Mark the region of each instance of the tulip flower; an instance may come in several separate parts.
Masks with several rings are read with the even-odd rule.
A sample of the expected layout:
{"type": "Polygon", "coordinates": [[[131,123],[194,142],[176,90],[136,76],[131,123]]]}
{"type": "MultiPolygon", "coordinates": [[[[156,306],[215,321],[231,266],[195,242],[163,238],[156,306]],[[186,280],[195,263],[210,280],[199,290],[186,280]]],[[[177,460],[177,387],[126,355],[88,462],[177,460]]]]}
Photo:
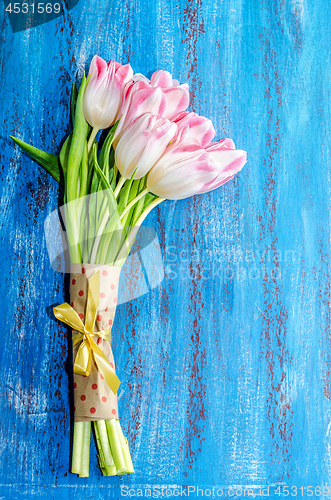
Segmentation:
{"type": "Polygon", "coordinates": [[[223,163],[224,167],[219,172],[218,176],[212,180],[213,181],[206,185],[198,192],[201,194],[211,191],[219,187],[229,181],[242,169],[246,162],[246,152],[241,150],[235,150],[234,142],[230,139],[226,139],[217,143],[211,143],[206,149],[209,157],[214,162],[219,164],[223,163]]]}
{"type": "Polygon", "coordinates": [[[154,72],[151,78],[150,83],[151,87],[160,87],[163,91],[166,97],[167,101],[167,108],[165,116],[166,118],[171,119],[177,115],[182,111],[186,110],[189,104],[189,89],[187,83],[180,85],[179,84],[178,80],[172,78],[171,74],[167,71],[160,70],[155,72],[154,72]]]}
{"type": "Polygon", "coordinates": [[[85,91],[83,101],[83,108],[85,117],[87,121],[93,128],[93,140],[98,130],[107,128],[114,124],[118,118],[119,112],[121,107],[123,90],[126,84],[132,79],[133,73],[131,66],[129,64],[121,66],[117,61],[110,61],[108,64],[101,58],[95,55],[90,66],[89,74],[90,78],[85,91]]]}
{"type": "Polygon", "coordinates": [[[116,149],[118,143],[125,130],[139,117],[147,113],[149,113],[163,117],[166,107],[166,100],[161,88],[152,88],[140,81],[133,84],[133,85],[127,93],[125,104],[123,108],[122,115],[114,136],[113,144],[116,149]]]}
{"type": "Polygon", "coordinates": [[[172,78],[171,74],[167,71],[160,70],[153,73],[150,81],[143,74],[137,74],[133,75],[133,81],[141,81],[154,88],[159,87],[163,90],[167,100],[167,110],[165,116],[169,119],[171,119],[179,113],[187,109],[189,102],[189,88],[187,83],[179,85],[178,80],[172,78]]]}
{"type": "Polygon", "coordinates": [[[178,134],[181,133],[181,143],[185,142],[193,144],[199,144],[203,147],[207,146],[215,136],[215,131],[212,122],[208,119],[193,112],[184,111],[175,117],[172,121],[176,123],[178,128],[178,134]]]}
{"type": "Polygon", "coordinates": [[[167,146],[177,132],[177,125],[166,119],[158,116],[148,113],[139,117],[126,128],[117,145],[115,153],[115,162],[122,176],[129,179],[135,171],[134,180],[139,179],[146,175],[153,166],[160,158],[164,152],[167,146]]]}
{"type": "Polygon", "coordinates": [[[201,194],[215,189],[233,178],[236,173],[243,167],[246,162],[246,152],[241,150],[235,150],[233,142],[229,138],[217,143],[212,143],[204,149],[197,144],[186,144],[178,140],[168,147],[165,153],[149,172],[147,179],[147,187],[150,192],[162,198],[174,200],[183,199],[197,194],[201,194]]]}
{"type": "Polygon", "coordinates": [[[122,106],[119,114],[121,118],[114,137],[115,148],[121,136],[130,123],[143,114],[150,113],[158,115],[171,120],[188,107],[189,99],[188,84],[178,85],[178,80],[173,80],[170,74],[166,71],[158,71],[153,74],[150,82],[147,78],[140,74],[132,75],[133,82],[128,83],[124,89],[122,106]]]}

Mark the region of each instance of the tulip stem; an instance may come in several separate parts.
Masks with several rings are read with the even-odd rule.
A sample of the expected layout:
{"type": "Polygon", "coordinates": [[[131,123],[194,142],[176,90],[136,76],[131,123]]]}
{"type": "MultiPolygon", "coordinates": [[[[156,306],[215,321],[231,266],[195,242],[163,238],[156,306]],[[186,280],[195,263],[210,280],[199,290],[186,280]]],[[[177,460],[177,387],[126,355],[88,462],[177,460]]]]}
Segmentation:
{"type": "Polygon", "coordinates": [[[128,236],[120,250],[117,255],[116,261],[118,262],[120,260],[124,257],[125,259],[123,252],[127,251],[127,256],[131,249],[136,237],[140,226],[152,209],[165,200],[164,198],[159,197],[153,201],[145,210],[140,216],[135,224],[131,229],[128,236]]]}
{"type": "Polygon", "coordinates": [[[99,230],[95,236],[93,245],[92,249],[90,262],[93,263],[97,263],[96,261],[97,253],[100,241],[103,235],[103,233],[109,218],[109,209],[107,208],[100,224],[99,230]]]}
{"type": "Polygon", "coordinates": [[[84,431],[84,422],[75,422],[74,427],[73,445],[72,458],[72,463],[71,472],[77,474],[81,474],[82,460],[83,439],[84,431]]]}
{"type": "Polygon", "coordinates": [[[114,191],[114,195],[116,199],[117,197],[118,196],[121,189],[127,179],[125,177],[121,177],[114,191]]]}
{"type": "Polygon", "coordinates": [[[121,221],[123,218],[131,209],[139,200],[147,194],[149,193],[149,191],[147,187],[145,190],[144,190],[139,194],[127,205],[125,209],[121,215],[121,221]]]}
{"type": "Polygon", "coordinates": [[[94,140],[99,130],[99,128],[97,127],[93,127],[88,143],[88,152],[89,152],[92,146],[94,140]]]}
{"type": "Polygon", "coordinates": [[[140,216],[135,224],[135,226],[139,227],[150,212],[153,208],[154,208],[159,204],[165,200],[164,198],[158,197],[148,206],[140,216]]]}

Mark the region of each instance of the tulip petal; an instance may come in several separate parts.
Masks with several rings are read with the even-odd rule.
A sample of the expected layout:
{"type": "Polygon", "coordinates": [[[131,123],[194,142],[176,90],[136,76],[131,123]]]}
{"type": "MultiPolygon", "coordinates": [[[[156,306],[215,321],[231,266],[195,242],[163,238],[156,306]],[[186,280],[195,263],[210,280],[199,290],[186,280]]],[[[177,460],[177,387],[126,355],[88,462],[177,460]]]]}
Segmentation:
{"type": "Polygon", "coordinates": [[[147,178],[147,187],[153,194],[167,199],[176,200],[183,199],[195,195],[205,185],[211,182],[214,174],[212,171],[212,167],[207,158],[198,157],[190,160],[188,164],[186,160],[178,162],[168,169],[165,175],[157,176],[155,175],[154,166],[150,171],[147,178]]]}
{"type": "Polygon", "coordinates": [[[122,65],[124,66],[119,65],[119,68],[116,69],[115,77],[116,77],[115,81],[119,87],[123,87],[123,86],[129,79],[131,80],[133,75],[133,71],[130,65],[128,64],[126,65],[122,65]]]}
{"type": "Polygon", "coordinates": [[[246,152],[241,150],[236,150],[234,151],[223,151],[223,156],[219,155],[217,159],[218,163],[218,166],[221,170],[218,176],[214,180],[202,187],[198,194],[206,193],[219,187],[224,184],[230,180],[242,169],[246,162],[246,152]]]}
{"type": "Polygon", "coordinates": [[[184,111],[182,111],[172,119],[172,121],[178,124],[183,118],[190,114],[190,112],[186,110],[184,111]]]}
{"type": "Polygon", "coordinates": [[[217,151],[208,151],[208,155],[215,164],[217,164],[219,170],[227,176],[238,172],[243,167],[246,162],[246,152],[241,150],[221,150],[217,151]]]}
{"type": "Polygon", "coordinates": [[[142,81],[146,83],[147,84],[151,83],[150,82],[150,80],[146,77],[140,73],[135,73],[132,78],[134,82],[138,81],[142,81]]]}
{"type": "Polygon", "coordinates": [[[246,152],[241,150],[229,149],[234,146],[232,141],[228,139],[209,145],[206,149],[197,144],[187,144],[185,141],[185,129],[182,129],[173,143],[168,147],[163,155],[150,171],[147,178],[147,187],[154,194],[161,197],[174,200],[181,199],[197,194],[201,194],[213,190],[233,178],[236,173],[242,168],[246,161],[246,152]]]}
{"type": "Polygon", "coordinates": [[[148,139],[140,157],[136,164],[136,168],[137,170],[134,177],[135,180],[140,178],[146,175],[163,154],[167,146],[176,132],[177,127],[169,121],[168,123],[160,124],[157,127],[150,135],[148,139]]]}
{"type": "Polygon", "coordinates": [[[171,75],[168,71],[160,70],[155,72],[154,72],[151,78],[150,83],[152,87],[160,87],[162,88],[173,87],[173,80],[171,75]]]}
{"type": "Polygon", "coordinates": [[[235,145],[233,141],[231,139],[227,138],[215,143],[211,142],[206,148],[207,151],[212,151],[225,150],[229,149],[231,150],[235,150],[235,145]]]}
{"type": "Polygon", "coordinates": [[[94,56],[91,62],[89,73],[91,75],[91,79],[97,78],[98,79],[103,77],[107,70],[107,64],[105,60],[104,60],[100,57],[96,55],[97,56],[94,56]]]}
{"type": "Polygon", "coordinates": [[[164,116],[169,119],[171,119],[177,115],[182,111],[186,110],[189,104],[189,94],[183,89],[179,87],[175,87],[169,88],[163,90],[166,98],[167,104],[166,112],[164,116]]]}
{"type": "Polygon", "coordinates": [[[134,179],[138,179],[144,176],[161,156],[177,130],[177,125],[165,119],[148,113],[139,117],[125,129],[117,144],[115,152],[115,162],[123,177],[130,178],[135,171],[134,179]]]}
{"type": "Polygon", "coordinates": [[[173,121],[178,124],[178,131],[185,130],[183,137],[183,141],[188,142],[194,143],[195,142],[199,144],[203,147],[208,146],[215,135],[215,131],[211,121],[208,119],[193,112],[189,113],[184,111],[175,117],[173,121]]]}
{"type": "Polygon", "coordinates": [[[131,94],[128,98],[123,110],[123,114],[116,131],[114,141],[114,146],[116,147],[121,136],[126,128],[138,117],[147,113],[163,116],[167,105],[165,97],[161,89],[159,88],[144,88],[140,89],[141,85],[145,86],[144,82],[136,82],[131,89],[131,94]],[[134,86],[138,85],[138,87],[134,86]]]}
{"type": "Polygon", "coordinates": [[[91,62],[89,74],[90,78],[84,95],[83,106],[85,118],[91,126],[100,129],[104,129],[115,123],[121,106],[123,90],[127,82],[132,78],[133,72],[129,64],[124,66],[115,61],[111,61],[107,64],[101,57],[95,56],[91,62]]]}
{"type": "Polygon", "coordinates": [[[181,88],[186,92],[189,94],[189,85],[186,83],[179,85],[179,88],[181,88]]]}

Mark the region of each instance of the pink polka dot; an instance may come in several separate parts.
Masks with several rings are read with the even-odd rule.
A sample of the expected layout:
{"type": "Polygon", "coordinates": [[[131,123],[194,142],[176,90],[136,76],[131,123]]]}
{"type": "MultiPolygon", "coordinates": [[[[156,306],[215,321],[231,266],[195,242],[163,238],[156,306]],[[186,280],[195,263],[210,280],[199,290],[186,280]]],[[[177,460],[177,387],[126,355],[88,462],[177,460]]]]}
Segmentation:
{"type": "Polygon", "coordinates": [[[102,338],[98,338],[98,344],[102,343],[102,338]]]}
{"type": "Polygon", "coordinates": [[[114,366],[112,362],[110,362],[110,365],[113,369],[114,367],[114,366]]]}
{"type": "Polygon", "coordinates": [[[108,274],[109,273],[105,270],[102,272],[103,276],[107,276],[108,274]]]}
{"type": "Polygon", "coordinates": [[[75,413],[76,409],[74,405],[74,409],[73,409],[75,413]]]}
{"type": "Polygon", "coordinates": [[[113,300],[114,303],[117,303],[117,298],[116,296],[113,300]]]}
{"type": "Polygon", "coordinates": [[[104,379],[104,377],[101,373],[100,375],[101,379],[104,379]]]}
{"type": "Polygon", "coordinates": [[[83,297],[82,296],[84,295],[84,291],[82,290],[79,291],[79,296],[83,297]]]}
{"type": "Polygon", "coordinates": [[[83,266],[82,271],[82,273],[85,274],[86,270],[83,266]]]}
{"type": "Polygon", "coordinates": [[[80,320],[81,319],[85,318],[84,317],[84,316],[81,312],[79,315],[80,320]]]}
{"type": "Polygon", "coordinates": [[[113,322],[112,319],[109,319],[108,323],[110,324],[108,325],[112,325],[113,322]]]}
{"type": "Polygon", "coordinates": [[[103,298],[101,299],[105,298],[105,293],[101,292],[100,294],[100,298],[103,298]]]}
{"type": "Polygon", "coordinates": [[[97,410],[93,407],[90,408],[90,413],[94,414],[96,411],[97,410]]]}
{"type": "Polygon", "coordinates": [[[111,286],[112,291],[113,290],[115,289],[115,285],[113,283],[111,286]]]}
{"type": "Polygon", "coordinates": [[[83,401],[87,400],[86,399],[86,396],[85,395],[81,395],[81,398],[79,398],[83,401]]]}
{"type": "Polygon", "coordinates": [[[74,278],[72,281],[72,285],[75,285],[76,284],[76,280],[74,278]]]}
{"type": "Polygon", "coordinates": [[[71,306],[73,309],[74,305],[74,302],[71,302],[71,306]]]}
{"type": "Polygon", "coordinates": [[[103,402],[107,402],[107,398],[104,396],[103,395],[102,400],[103,402]]]}
{"type": "Polygon", "coordinates": [[[98,386],[96,386],[98,385],[94,383],[93,385],[92,383],[92,389],[95,390],[96,390],[98,386]]]}
{"type": "Polygon", "coordinates": [[[114,409],[112,409],[112,414],[115,415],[116,414],[116,410],[114,409]]]}
{"type": "Polygon", "coordinates": [[[75,381],[74,386],[75,389],[77,387],[77,383],[75,381]]]}
{"type": "Polygon", "coordinates": [[[97,320],[100,321],[102,320],[102,316],[100,313],[97,317],[97,320]]]}
{"type": "Polygon", "coordinates": [[[105,312],[109,311],[108,310],[108,305],[105,309],[105,312]]]}

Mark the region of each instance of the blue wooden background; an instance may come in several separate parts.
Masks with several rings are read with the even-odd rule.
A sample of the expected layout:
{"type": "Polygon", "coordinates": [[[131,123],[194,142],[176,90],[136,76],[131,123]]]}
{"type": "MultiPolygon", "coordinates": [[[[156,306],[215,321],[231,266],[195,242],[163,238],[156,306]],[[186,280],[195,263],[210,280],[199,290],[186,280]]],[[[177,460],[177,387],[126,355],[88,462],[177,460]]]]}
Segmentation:
{"type": "Polygon", "coordinates": [[[13,34],[4,7],[0,5],[1,29],[1,150],[0,239],[1,243],[0,456],[0,499],[120,499],[120,486],[140,487],[168,485],[211,487],[245,486],[270,486],[270,498],[276,498],[275,485],[297,486],[298,497],[309,498],[299,488],[331,484],[330,195],[330,82],[331,3],[322,0],[107,0],[81,0],[70,12],[44,25],[13,34]],[[50,305],[64,302],[64,275],[51,270],[46,250],[43,225],[46,216],[58,206],[58,185],[8,141],[9,133],[55,153],[68,128],[69,97],[72,80],[78,82],[95,54],[132,65],[135,71],[150,75],[157,69],[166,69],[182,82],[190,82],[192,110],[211,118],[219,138],[232,137],[237,147],[248,151],[248,163],[235,179],[213,193],[178,202],[165,202],[149,216],[145,223],[158,232],[167,275],[161,285],[144,296],[118,307],[113,345],[123,392],[119,405],[122,422],[130,443],[136,474],[121,478],[101,478],[95,452],[92,448],[90,477],[82,480],[69,473],[70,423],[68,390],[66,329],[52,319],[50,305]]]}

